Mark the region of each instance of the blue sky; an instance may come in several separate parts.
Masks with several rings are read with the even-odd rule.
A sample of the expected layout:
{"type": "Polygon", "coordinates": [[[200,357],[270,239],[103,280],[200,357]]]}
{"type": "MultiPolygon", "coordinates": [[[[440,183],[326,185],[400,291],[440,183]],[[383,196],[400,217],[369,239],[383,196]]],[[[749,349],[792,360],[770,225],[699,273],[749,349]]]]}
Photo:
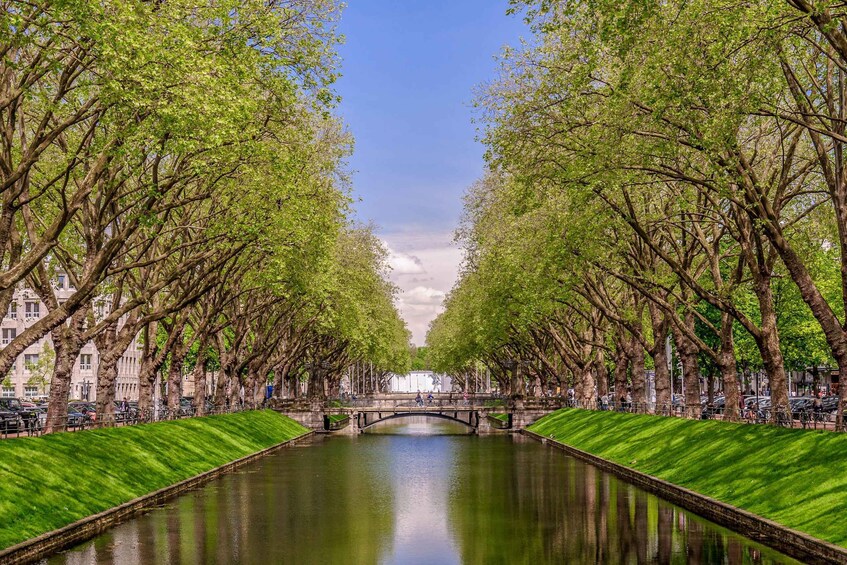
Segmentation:
{"type": "Polygon", "coordinates": [[[413,341],[422,345],[427,324],[440,310],[441,299],[453,284],[461,254],[450,242],[460,216],[463,191],[483,173],[483,147],[475,141],[472,104],[474,88],[495,77],[497,64],[494,58],[506,44],[515,45],[526,31],[519,17],[506,16],[507,0],[349,0],[342,17],[341,30],[347,41],[340,49],[343,75],[336,86],[343,100],[338,111],[355,138],[355,152],[350,161],[358,218],[363,221],[373,221],[392,252],[393,280],[401,288],[399,307],[413,333],[413,341]]]}

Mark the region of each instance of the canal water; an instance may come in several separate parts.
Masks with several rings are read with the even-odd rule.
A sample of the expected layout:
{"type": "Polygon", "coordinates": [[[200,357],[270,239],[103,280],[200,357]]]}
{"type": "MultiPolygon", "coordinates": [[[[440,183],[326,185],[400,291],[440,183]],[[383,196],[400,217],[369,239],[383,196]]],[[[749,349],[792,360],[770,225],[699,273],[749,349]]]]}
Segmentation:
{"type": "Polygon", "coordinates": [[[212,482],[138,518],[118,526],[91,541],[44,561],[51,564],[145,564],[241,563],[344,564],[648,563],[741,564],[796,563],[791,559],[682,510],[594,468],[521,436],[468,436],[461,425],[419,417],[393,420],[373,427],[370,433],[355,437],[319,437],[309,444],[285,449],[212,482]]]}

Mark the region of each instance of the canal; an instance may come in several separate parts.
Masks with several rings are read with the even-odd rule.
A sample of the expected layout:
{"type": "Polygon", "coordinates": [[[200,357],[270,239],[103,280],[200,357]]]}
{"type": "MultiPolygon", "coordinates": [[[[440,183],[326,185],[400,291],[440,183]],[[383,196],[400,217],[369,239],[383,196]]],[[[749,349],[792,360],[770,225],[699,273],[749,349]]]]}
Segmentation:
{"type": "Polygon", "coordinates": [[[388,421],[357,437],[319,437],[309,443],[281,451],[212,482],[138,518],[118,526],[92,540],[44,561],[51,564],[282,563],[348,564],[633,563],[796,563],[791,559],[671,505],[586,464],[520,436],[471,436],[462,425],[418,417],[388,421]]]}

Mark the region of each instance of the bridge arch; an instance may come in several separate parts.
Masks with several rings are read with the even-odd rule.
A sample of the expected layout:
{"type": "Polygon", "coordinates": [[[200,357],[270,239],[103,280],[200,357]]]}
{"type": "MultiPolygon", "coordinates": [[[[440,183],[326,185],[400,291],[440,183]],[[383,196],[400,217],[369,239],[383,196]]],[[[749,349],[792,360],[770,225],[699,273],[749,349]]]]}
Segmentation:
{"type": "Polygon", "coordinates": [[[479,427],[480,417],[478,411],[428,411],[422,410],[420,411],[406,411],[396,412],[392,411],[380,412],[358,412],[357,417],[357,423],[359,431],[364,431],[379,423],[395,419],[418,416],[423,416],[441,419],[462,424],[474,431],[479,427]]]}

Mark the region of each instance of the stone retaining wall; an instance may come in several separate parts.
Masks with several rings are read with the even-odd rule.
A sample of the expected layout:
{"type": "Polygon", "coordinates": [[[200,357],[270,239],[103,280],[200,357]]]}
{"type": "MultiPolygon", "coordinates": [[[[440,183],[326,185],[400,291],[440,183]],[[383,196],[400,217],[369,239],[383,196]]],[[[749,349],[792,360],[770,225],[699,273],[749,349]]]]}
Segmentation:
{"type": "Polygon", "coordinates": [[[655,477],[607,460],[523,428],[520,433],[561,450],[571,456],[595,466],[689,511],[805,562],[814,564],[847,563],[847,549],[784,526],[773,521],[655,477]]]}
{"type": "Polygon", "coordinates": [[[302,435],[233,461],[188,479],[140,497],[118,506],[80,520],[56,530],[44,534],[0,551],[0,565],[26,563],[34,562],[92,538],[116,525],[180,495],[185,492],[196,488],[222,475],[289,445],[313,435],[313,430],[302,435]]]}

